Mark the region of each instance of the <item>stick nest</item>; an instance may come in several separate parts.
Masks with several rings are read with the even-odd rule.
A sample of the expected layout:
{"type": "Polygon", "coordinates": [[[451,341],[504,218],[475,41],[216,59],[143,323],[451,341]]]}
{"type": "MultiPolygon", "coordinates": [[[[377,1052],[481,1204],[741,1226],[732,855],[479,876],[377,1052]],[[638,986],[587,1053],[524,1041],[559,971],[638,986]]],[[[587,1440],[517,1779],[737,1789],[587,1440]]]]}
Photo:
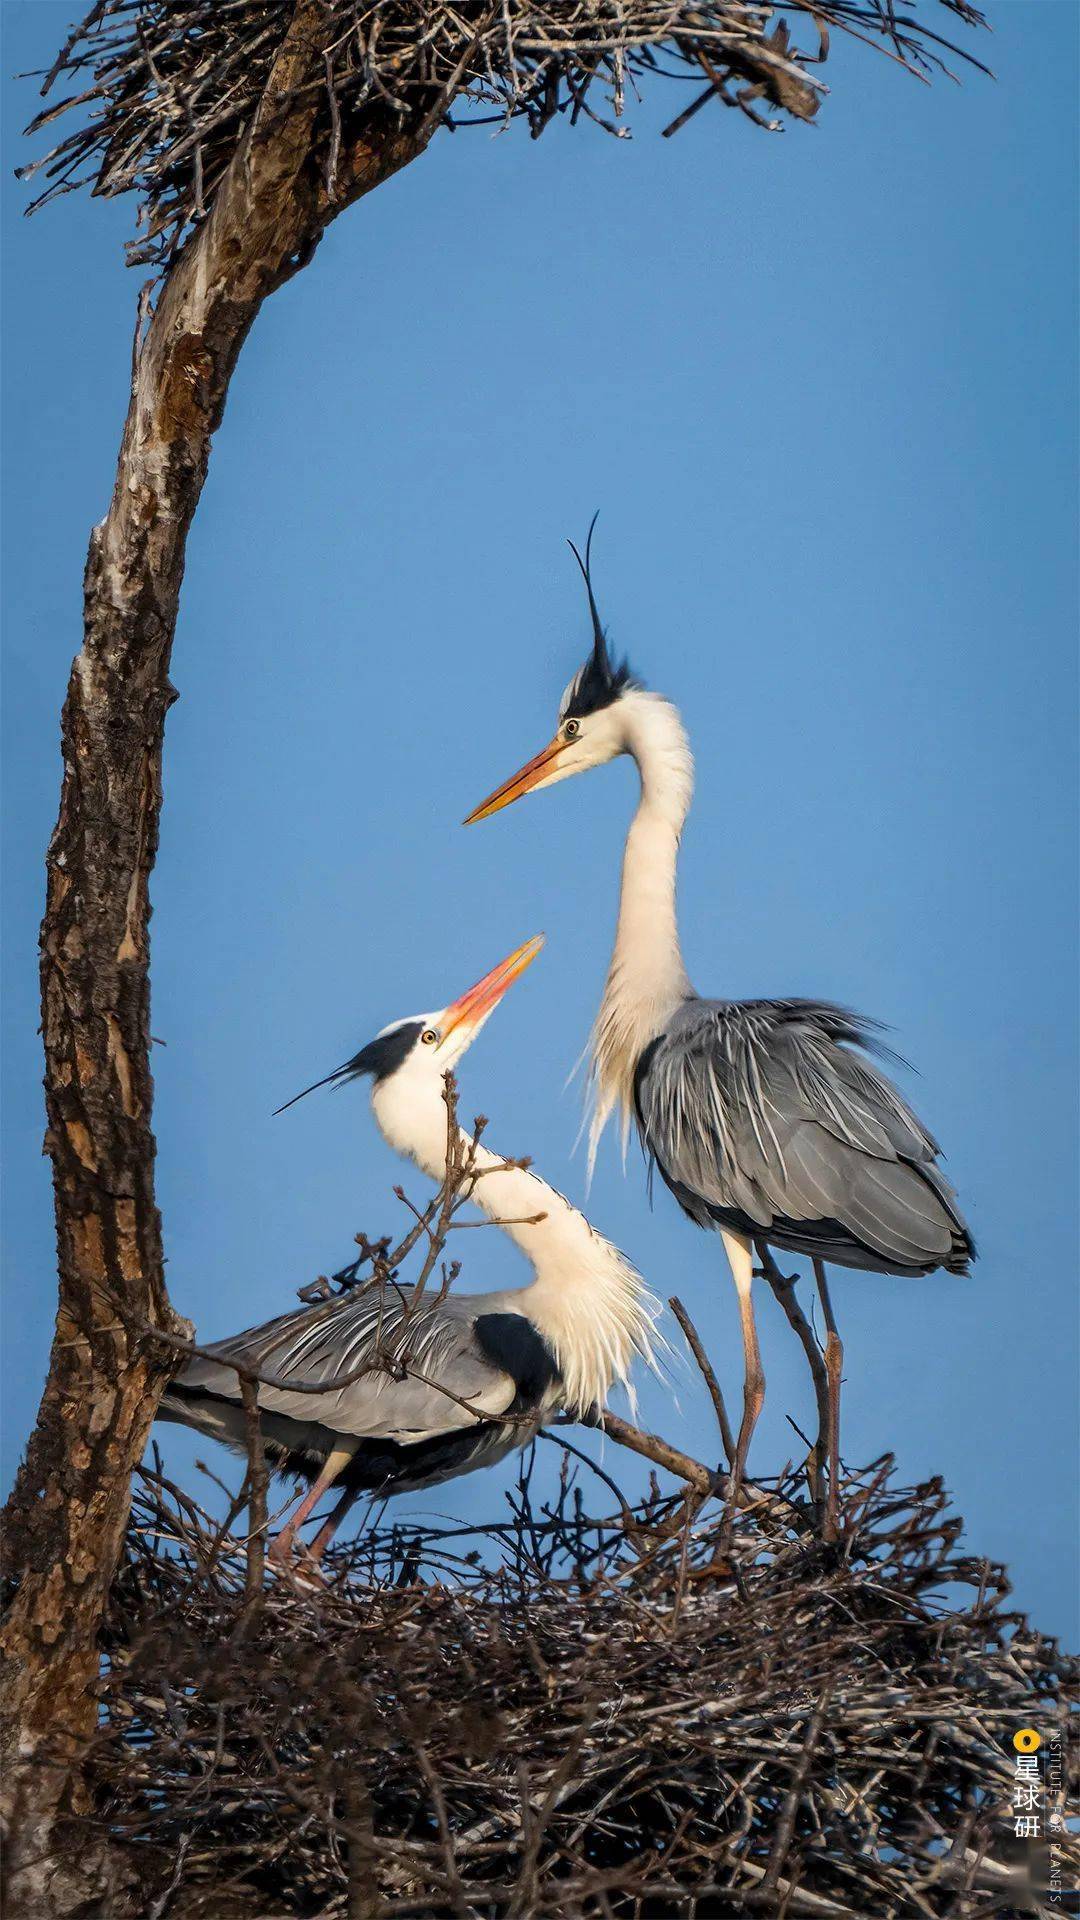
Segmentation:
{"type": "MultiPolygon", "coordinates": [[[[692,97],[666,131],[672,133],[708,101],[718,100],[774,131],[780,114],[811,121],[826,90],[819,72],[835,30],[872,42],[922,78],[945,70],[951,57],[973,60],[928,22],[985,24],[971,0],[922,0],[920,16],[898,15],[891,0],[793,0],[784,8],[742,0],[413,0],[327,0],[318,11],[309,85],[321,95],[314,154],[332,197],[336,154],[364,131],[365,115],[396,116],[401,125],[526,120],[534,137],[559,115],[588,118],[621,135],[626,101],[645,77],[661,74],[690,84],[692,97]]],[[[74,108],[76,123],[55,148],[21,171],[46,182],[33,206],[85,184],[99,195],[139,194],[141,237],[128,249],[132,262],[167,261],[212,205],[215,190],[245,137],[296,8],[296,0],[99,0],[61,49],[41,88],[49,102],[27,130],[34,134],[74,108]],[[48,98],[61,81],[70,89],[57,101],[48,98]]]]}
{"type": "MultiPolygon", "coordinates": [[[[1077,1775],[1058,1739],[1076,1666],[1007,1606],[1003,1570],[966,1554],[940,1482],[897,1490],[888,1459],[844,1485],[842,1546],[830,1548],[768,1509],[759,1522],[742,1515],[728,1544],[718,1506],[653,1492],[645,1503],[589,1518],[579,1465],[566,1455],[555,1495],[537,1507],[524,1470],[507,1521],[487,1529],[379,1527],[331,1553],[326,1587],[306,1591],[286,1575],[245,1596],[244,1547],[157,1473],[142,1477],[109,1624],[100,1739],[90,1768],[98,1805],[131,1868],[131,1912],[184,1920],[240,1917],[481,1916],[488,1920],[584,1920],[777,1914],[851,1920],[1042,1913],[1052,1868],[1045,1846],[1013,1838],[1014,1731],[1032,1725],[1043,1734],[1043,1835],[1077,1775]],[[1048,1755],[1064,1755],[1055,1792],[1048,1755]]],[[[1061,1884],[1072,1885],[1080,1852],[1062,1831],[1061,1884]]],[[[594,1483],[611,1506],[607,1472],[594,1483]]]]}

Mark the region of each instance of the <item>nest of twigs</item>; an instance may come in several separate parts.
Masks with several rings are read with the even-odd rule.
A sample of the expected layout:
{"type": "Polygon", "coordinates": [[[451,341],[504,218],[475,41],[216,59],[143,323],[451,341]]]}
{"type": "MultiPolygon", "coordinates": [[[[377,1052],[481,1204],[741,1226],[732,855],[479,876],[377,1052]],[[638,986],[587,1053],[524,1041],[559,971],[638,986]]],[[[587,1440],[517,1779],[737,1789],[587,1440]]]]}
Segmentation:
{"type": "MultiPolygon", "coordinates": [[[[646,76],[663,75],[688,84],[691,96],[666,131],[673,132],[707,102],[717,100],[775,131],[778,113],[809,121],[826,91],[820,72],[833,31],[867,40],[922,77],[947,68],[952,57],[979,63],[935,28],[951,15],[968,26],[985,24],[972,0],[920,0],[921,14],[897,14],[893,0],[791,0],[783,7],[748,0],[322,0],[311,28],[319,39],[309,84],[322,98],[315,146],[332,195],[335,152],[354,138],[366,114],[391,112],[404,123],[503,123],[522,116],[535,137],[558,115],[589,118],[621,134],[626,102],[646,76]]],[[[43,79],[48,103],[30,126],[34,134],[73,107],[78,122],[52,150],[22,172],[46,182],[35,205],[86,183],[98,194],[139,193],[142,237],[130,250],[132,261],[165,260],[211,206],[215,190],[244,137],[297,8],[297,0],[97,0],[43,79]],[[57,101],[51,97],[59,82],[70,89],[57,101]]]]}
{"type": "Polygon", "coordinates": [[[245,1595],[244,1548],[157,1474],[143,1478],[111,1611],[101,1736],[90,1769],[99,1807],[131,1868],[133,1912],[183,1920],[236,1916],[485,1916],[485,1920],[806,1914],[823,1920],[1048,1913],[1046,1888],[1074,1885],[1080,1854],[1051,1824],[1075,1776],[1060,1741],[1073,1665],[1007,1606],[1003,1571],[966,1553],[939,1482],[897,1491],[886,1460],[844,1486],[842,1544],[829,1549],[774,1505],[725,1540],[720,1508],[657,1493],[631,1510],[567,1454],[556,1495],[537,1506],[524,1473],[505,1523],[486,1529],[381,1527],[332,1552],[324,1590],[307,1591],[284,1577],[245,1595]],[[1013,1838],[1014,1731],[1029,1725],[1043,1734],[1043,1832],[1065,1850],[1054,1862],[1045,1845],[1013,1838]],[[602,1493],[604,1517],[593,1517],[578,1474],[602,1493]]]}

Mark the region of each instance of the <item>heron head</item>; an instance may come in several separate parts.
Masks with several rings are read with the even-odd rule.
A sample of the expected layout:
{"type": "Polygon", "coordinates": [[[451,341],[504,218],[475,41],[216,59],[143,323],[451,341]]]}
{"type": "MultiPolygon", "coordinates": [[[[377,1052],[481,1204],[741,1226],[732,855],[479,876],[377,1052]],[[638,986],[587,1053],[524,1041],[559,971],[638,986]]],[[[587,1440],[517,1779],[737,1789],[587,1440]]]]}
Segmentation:
{"type": "Polygon", "coordinates": [[[419,1097],[426,1090],[441,1099],[443,1077],[469,1048],[513,982],[524,972],[543,947],[543,936],[537,936],[523,944],[454,1001],[437,1011],[410,1016],[389,1024],[349,1060],[276,1110],[280,1113],[317,1087],[371,1077],[376,1092],[392,1084],[419,1097]]]}
{"type": "Polygon", "coordinates": [[[569,543],[585,583],[593,631],[592,650],[562,694],[554,737],[548,745],[501,785],[467,816],[465,825],[483,820],[524,795],[606,762],[629,749],[622,707],[624,696],[638,685],[626,661],[614,660],[598,612],[591,577],[591,541],[596,519],[595,514],[588,533],[584,560],[573,542],[569,543]]]}

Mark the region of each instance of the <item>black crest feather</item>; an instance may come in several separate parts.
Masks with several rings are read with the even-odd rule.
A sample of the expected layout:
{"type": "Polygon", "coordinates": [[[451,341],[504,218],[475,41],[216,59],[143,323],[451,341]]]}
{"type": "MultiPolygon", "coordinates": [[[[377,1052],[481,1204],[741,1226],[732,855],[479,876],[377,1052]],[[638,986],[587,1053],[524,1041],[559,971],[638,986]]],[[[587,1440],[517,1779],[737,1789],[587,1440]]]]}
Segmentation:
{"type": "Polygon", "coordinates": [[[341,1084],[369,1075],[377,1082],[396,1072],[404,1063],[423,1029],[423,1021],[405,1021],[372,1041],[341,1066],[303,1090],[274,1112],[275,1117],[318,1088],[330,1084],[341,1084]]]}
{"type": "Polygon", "coordinates": [[[563,717],[579,718],[610,704],[627,688],[638,684],[626,660],[619,662],[612,659],[597,607],[591,576],[591,544],[598,513],[593,516],[588,532],[584,559],[573,541],[567,540],[585,582],[593,628],[593,647],[590,656],[575,678],[571,686],[563,717]]]}

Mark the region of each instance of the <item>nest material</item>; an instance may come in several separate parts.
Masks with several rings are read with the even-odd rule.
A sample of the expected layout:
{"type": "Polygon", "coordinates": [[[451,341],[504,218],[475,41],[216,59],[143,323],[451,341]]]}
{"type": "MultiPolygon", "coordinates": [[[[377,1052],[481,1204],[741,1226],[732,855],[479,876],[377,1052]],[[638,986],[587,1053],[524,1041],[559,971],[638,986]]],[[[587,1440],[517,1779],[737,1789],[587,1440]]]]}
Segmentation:
{"type": "MultiPolygon", "coordinates": [[[[245,1600],[242,1543],[216,1534],[198,1508],[155,1475],[143,1481],[112,1606],[100,1742],[91,1766],[98,1801],[133,1870],[132,1911],[189,1920],[249,1915],[351,1920],[360,1916],[483,1916],[483,1920],[692,1920],[758,1913],[854,1920],[1048,1913],[1037,1888],[1073,1884],[1080,1854],[1068,1838],[1055,1869],[1042,1846],[1013,1838],[1014,1731],[1034,1725],[1051,1754],[1076,1666],[1007,1607],[1003,1571],[964,1552],[940,1482],[896,1491],[887,1460],[845,1486],[843,1548],[829,1549],[769,1517],[725,1542],[719,1510],[659,1495],[605,1519],[588,1519],[581,1487],[565,1469],[555,1499],[537,1509],[524,1475],[507,1525],[485,1531],[394,1526],[334,1551],[326,1590],[306,1593],[283,1578],[245,1600]]],[[[1066,1759],[1043,1804],[1043,1833],[1076,1776],[1066,1759]]]]}
{"type": "MultiPolygon", "coordinates": [[[[646,75],[661,74],[692,84],[695,95],[666,131],[673,132],[712,98],[775,130],[777,112],[809,121],[826,89],[817,73],[834,30],[872,41],[917,74],[946,71],[949,57],[974,60],[919,17],[898,16],[890,0],[792,0],[784,8],[742,0],[327,0],[311,83],[324,97],[318,128],[319,159],[332,195],[335,155],[372,109],[415,121],[526,119],[535,137],[558,115],[585,116],[620,134],[626,98],[646,75]],[[793,36],[801,28],[811,44],[800,51],[793,36]]],[[[32,134],[74,107],[79,123],[53,150],[22,171],[25,178],[42,172],[47,184],[33,206],[87,183],[99,194],[139,193],[144,236],[128,250],[133,261],[167,260],[209,208],[217,185],[242,141],[295,11],[295,0],[98,0],[44,77],[43,95],[65,79],[73,90],[35,117],[32,134]]],[[[969,26],[985,24],[971,0],[924,0],[925,11],[950,14],[969,26]]]]}

